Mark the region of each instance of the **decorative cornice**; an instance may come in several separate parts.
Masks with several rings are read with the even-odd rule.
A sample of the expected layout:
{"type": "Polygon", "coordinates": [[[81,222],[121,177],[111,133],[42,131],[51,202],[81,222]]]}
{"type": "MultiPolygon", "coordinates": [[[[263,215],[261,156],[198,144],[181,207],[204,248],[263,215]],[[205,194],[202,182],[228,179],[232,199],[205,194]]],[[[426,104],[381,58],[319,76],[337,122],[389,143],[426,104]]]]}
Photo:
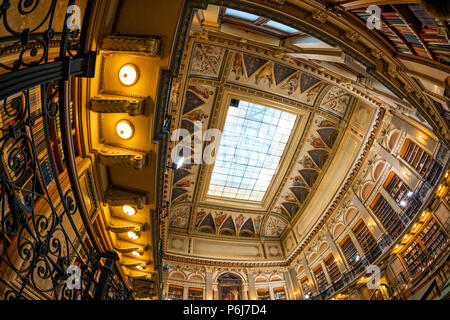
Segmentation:
{"type": "Polygon", "coordinates": [[[100,162],[104,165],[129,165],[136,169],[141,169],[146,166],[149,162],[150,158],[149,153],[145,153],[127,149],[119,147],[112,146],[104,144],[101,144],[101,147],[98,151],[98,155],[100,162]]]}
{"type": "Polygon", "coordinates": [[[107,203],[112,206],[135,205],[139,209],[143,209],[144,205],[146,202],[146,195],[138,192],[120,189],[115,187],[111,187],[106,190],[105,194],[105,198],[107,203]]]}
{"type": "Polygon", "coordinates": [[[147,115],[151,99],[150,97],[144,98],[136,98],[107,95],[109,96],[99,95],[94,97],[90,101],[89,106],[92,111],[100,113],[127,113],[131,116],[142,115],[147,115]]]}
{"type": "Polygon", "coordinates": [[[138,36],[106,36],[102,42],[101,49],[107,51],[116,51],[123,52],[134,53],[145,56],[156,57],[160,55],[161,47],[161,39],[158,37],[150,36],[146,37],[138,36]]]}

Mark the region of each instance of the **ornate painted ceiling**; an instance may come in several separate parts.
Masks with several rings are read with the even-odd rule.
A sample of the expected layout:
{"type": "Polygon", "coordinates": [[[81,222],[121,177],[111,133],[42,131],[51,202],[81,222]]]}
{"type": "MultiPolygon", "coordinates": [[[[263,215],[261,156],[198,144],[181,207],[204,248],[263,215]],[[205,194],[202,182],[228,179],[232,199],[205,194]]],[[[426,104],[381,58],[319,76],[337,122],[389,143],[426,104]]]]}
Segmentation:
{"type": "Polygon", "coordinates": [[[279,239],[292,220],[301,213],[331,163],[356,99],[346,91],[298,68],[295,61],[285,61],[275,58],[264,50],[247,46],[233,46],[192,38],[187,47],[182,78],[177,83],[180,97],[173,107],[173,129],[180,128],[187,129],[193,136],[196,121],[201,121],[203,134],[208,128],[222,129],[224,120],[230,99],[239,99],[251,102],[257,102],[268,107],[287,108],[297,115],[298,120],[292,132],[286,149],[262,203],[257,203],[221,198],[212,199],[206,194],[213,165],[201,164],[186,164],[174,171],[166,187],[169,191],[167,199],[170,203],[169,228],[175,232],[213,235],[220,238],[244,238],[279,239]]]}

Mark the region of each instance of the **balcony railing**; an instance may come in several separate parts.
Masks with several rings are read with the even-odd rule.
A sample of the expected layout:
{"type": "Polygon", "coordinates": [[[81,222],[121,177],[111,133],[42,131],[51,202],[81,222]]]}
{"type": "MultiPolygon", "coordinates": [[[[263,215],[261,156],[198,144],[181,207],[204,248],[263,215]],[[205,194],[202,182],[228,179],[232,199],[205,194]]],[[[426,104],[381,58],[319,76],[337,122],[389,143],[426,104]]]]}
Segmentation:
{"type": "Polygon", "coordinates": [[[93,231],[79,185],[72,132],[68,84],[72,77],[92,77],[95,69],[95,53],[86,51],[86,41],[94,0],[82,1],[13,1],[3,0],[0,6],[0,121],[0,189],[0,299],[128,299],[132,296],[124,280],[116,268],[117,254],[101,250],[93,231]],[[55,152],[60,152],[60,157],[55,156],[55,152]],[[83,17],[78,16],[80,12],[84,12],[83,17]]]}

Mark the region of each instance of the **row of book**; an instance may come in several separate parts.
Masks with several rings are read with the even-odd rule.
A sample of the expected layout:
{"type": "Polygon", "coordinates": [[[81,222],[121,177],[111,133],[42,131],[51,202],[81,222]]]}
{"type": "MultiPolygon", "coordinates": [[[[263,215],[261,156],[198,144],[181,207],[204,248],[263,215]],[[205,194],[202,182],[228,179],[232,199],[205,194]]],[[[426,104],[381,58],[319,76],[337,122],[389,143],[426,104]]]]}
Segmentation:
{"type": "Polygon", "coordinates": [[[431,155],[430,155],[414,142],[409,139],[407,139],[405,143],[401,157],[403,159],[414,168],[417,172],[423,176],[426,176],[433,163],[433,159],[431,155]]]}
{"type": "MultiPolygon", "coordinates": [[[[381,10],[381,15],[387,24],[382,21],[381,26],[380,33],[387,37],[400,52],[419,55],[425,57],[430,58],[428,53],[423,44],[427,46],[437,59],[446,64],[450,60],[449,53],[448,41],[446,37],[444,28],[438,26],[435,20],[430,16],[418,5],[408,5],[405,9],[410,11],[412,16],[418,19],[419,25],[417,30],[411,28],[408,22],[389,5],[379,6],[381,10]],[[413,53],[409,48],[410,45],[412,47],[413,53]]],[[[361,19],[365,21],[372,15],[366,12],[366,8],[359,8],[351,11],[361,19]]]]}

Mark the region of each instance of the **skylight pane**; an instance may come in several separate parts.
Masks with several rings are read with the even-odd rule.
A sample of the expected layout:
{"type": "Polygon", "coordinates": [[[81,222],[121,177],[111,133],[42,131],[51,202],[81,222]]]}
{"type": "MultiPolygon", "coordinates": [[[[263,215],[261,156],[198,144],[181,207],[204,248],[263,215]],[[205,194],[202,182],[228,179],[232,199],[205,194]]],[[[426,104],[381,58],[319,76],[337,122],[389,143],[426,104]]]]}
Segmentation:
{"type": "Polygon", "coordinates": [[[261,201],[267,190],[277,169],[296,120],[296,115],[279,110],[243,101],[239,101],[239,107],[229,107],[216,159],[211,178],[208,193],[209,195],[242,200],[261,201]]]}
{"type": "Polygon", "coordinates": [[[264,25],[267,26],[268,26],[286,33],[292,33],[299,32],[299,31],[286,25],[271,20],[264,25]]]}
{"type": "Polygon", "coordinates": [[[253,21],[257,20],[259,17],[260,16],[256,15],[241,11],[228,8],[227,8],[225,12],[225,15],[234,17],[246,20],[253,21]]]}

